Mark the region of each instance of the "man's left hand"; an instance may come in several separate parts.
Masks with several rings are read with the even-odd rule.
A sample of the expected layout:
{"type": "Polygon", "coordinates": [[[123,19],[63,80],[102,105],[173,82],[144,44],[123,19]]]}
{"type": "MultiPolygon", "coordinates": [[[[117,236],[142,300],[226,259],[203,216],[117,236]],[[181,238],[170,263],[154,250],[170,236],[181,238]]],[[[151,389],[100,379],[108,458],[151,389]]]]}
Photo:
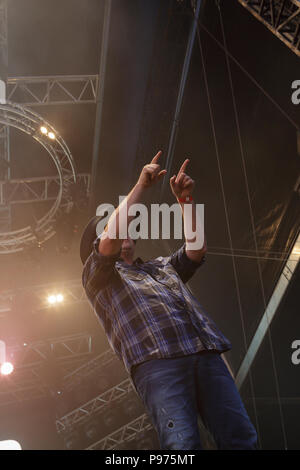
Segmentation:
{"type": "Polygon", "coordinates": [[[175,197],[181,199],[191,195],[195,185],[195,181],[189,176],[185,172],[187,166],[189,162],[189,159],[186,159],[182,165],[177,175],[172,176],[170,179],[170,183],[171,189],[175,197]]]}

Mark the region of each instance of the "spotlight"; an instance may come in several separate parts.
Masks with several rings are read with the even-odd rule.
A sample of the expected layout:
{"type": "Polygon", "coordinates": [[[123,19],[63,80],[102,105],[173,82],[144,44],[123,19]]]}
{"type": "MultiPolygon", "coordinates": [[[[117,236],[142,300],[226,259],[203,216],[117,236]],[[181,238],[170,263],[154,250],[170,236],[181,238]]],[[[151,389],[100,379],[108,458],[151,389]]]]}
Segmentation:
{"type": "Polygon", "coordinates": [[[21,446],[18,441],[12,440],[2,440],[4,441],[0,441],[0,450],[22,450],[21,446]]]}
{"type": "Polygon", "coordinates": [[[60,303],[64,300],[64,296],[61,294],[56,294],[54,295],[49,295],[48,298],[48,303],[52,305],[57,304],[55,303],[60,303]]]}
{"type": "Polygon", "coordinates": [[[1,374],[4,375],[8,375],[12,373],[14,369],[14,368],[12,364],[8,362],[6,362],[1,365],[1,374]]]}
{"type": "Polygon", "coordinates": [[[57,303],[56,302],[56,297],[55,295],[52,295],[48,296],[48,303],[53,304],[57,303]]]}
{"type": "Polygon", "coordinates": [[[48,131],[46,127],[42,126],[40,128],[41,133],[45,135],[49,134],[48,133],[48,131]]]}
{"type": "Polygon", "coordinates": [[[55,139],[55,134],[53,132],[49,132],[48,135],[49,138],[53,140],[55,139]]]}

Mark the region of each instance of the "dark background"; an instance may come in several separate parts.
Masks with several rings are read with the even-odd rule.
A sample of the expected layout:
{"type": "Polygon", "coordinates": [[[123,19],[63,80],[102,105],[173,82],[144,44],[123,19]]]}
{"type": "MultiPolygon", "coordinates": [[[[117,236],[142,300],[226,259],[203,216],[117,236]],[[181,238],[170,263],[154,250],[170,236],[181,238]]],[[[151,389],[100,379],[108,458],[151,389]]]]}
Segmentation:
{"type": "MultiPolygon", "coordinates": [[[[230,62],[259,256],[258,260],[251,225],[251,218],[225,54],[217,41],[223,44],[219,13],[213,0],[203,4],[199,22],[210,32],[200,29],[218,147],[220,173],[216,155],[198,40],[195,41],[180,119],[171,173],[177,172],[184,158],[191,158],[188,172],[196,182],[194,201],[205,204],[205,229],[208,246],[207,262],[195,275],[190,284],[191,289],[234,346],[226,356],[233,370],[237,372],[264,310],[263,295],[268,302],[283,267],[285,258],[299,227],[299,198],[294,189],[299,173],[299,155],[297,151],[297,130],[300,126],[299,107],[291,103],[291,82],[300,78],[299,58],[234,0],[221,1],[228,50],[261,87],[256,86],[235,63],[230,62]],[[267,97],[267,92],[290,117],[294,126],[267,97]],[[227,211],[234,256],[231,252],[225,207],[227,211]],[[258,265],[261,269],[263,285],[259,281],[258,265]],[[221,176],[224,186],[225,202],[221,190],[221,176]]],[[[101,135],[96,176],[95,203],[108,202],[117,205],[119,195],[127,195],[142,168],[159,149],[163,149],[162,168],[165,160],[191,20],[190,2],[131,0],[113,0],[110,26],[101,135]]],[[[99,70],[104,6],[104,1],[59,0],[10,0],[8,12],[8,76],[97,74],[99,70]]],[[[299,302],[299,268],[252,366],[253,394],[247,380],[243,386],[241,393],[251,417],[259,431],[261,447],[265,449],[284,449],[284,431],[289,449],[299,449],[299,401],[286,399],[299,397],[299,369],[291,361],[291,343],[300,337],[299,302]],[[278,374],[280,398],[283,404],[283,416],[279,415],[278,396],[274,380],[274,366],[278,374]],[[275,355],[273,360],[270,347],[271,342],[275,355]]],[[[1,256],[0,291],[80,278],[82,268],[79,256],[79,240],[82,229],[93,212],[86,206],[77,213],[77,233],[65,234],[70,245],[67,253],[58,250],[60,233],[47,242],[36,256],[25,253],[1,256]]],[[[94,334],[96,353],[108,349],[106,338],[88,304],[65,306],[58,312],[40,309],[26,300],[10,315],[0,320],[1,338],[12,344],[88,331],[94,334]]],[[[51,449],[64,447],[55,430],[55,404],[50,398],[35,402],[24,402],[0,409],[0,439],[18,439],[24,448],[51,449]]],[[[96,105],[91,104],[45,106],[34,109],[55,127],[69,146],[79,172],[91,172],[96,105]]],[[[55,175],[55,168],[38,145],[16,131],[11,131],[12,178],[55,175]]],[[[164,255],[180,246],[181,241],[170,241],[168,247],[160,241],[143,241],[138,242],[137,255],[144,259],[164,255]]],[[[20,227],[42,208],[33,206],[14,208],[14,227],[20,227]]],[[[155,189],[149,196],[149,202],[173,202],[171,193],[167,183],[162,200],[155,189]]],[[[120,378],[125,373],[120,363],[120,378]]]]}

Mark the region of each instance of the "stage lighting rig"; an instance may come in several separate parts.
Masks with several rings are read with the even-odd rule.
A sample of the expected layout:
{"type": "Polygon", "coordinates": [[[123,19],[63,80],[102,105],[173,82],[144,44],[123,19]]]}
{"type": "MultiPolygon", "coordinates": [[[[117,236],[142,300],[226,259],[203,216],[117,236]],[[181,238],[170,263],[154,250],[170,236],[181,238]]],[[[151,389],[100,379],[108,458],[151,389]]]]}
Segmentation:
{"type": "Polygon", "coordinates": [[[1,366],[0,370],[2,375],[9,375],[13,372],[14,368],[13,364],[9,362],[4,362],[1,366]]]}
{"type": "Polygon", "coordinates": [[[32,227],[30,226],[11,232],[0,233],[0,253],[11,253],[23,250],[35,243],[37,239],[41,245],[56,234],[55,224],[57,220],[65,215],[72,201],[72,197],[70,189],[73,184],[77,182],[75,166],[73,158],[65,142],[55,129],[39,115],[31,110],[19,105],[4,100],[4,102],[0,102],[0,124],[17,129],[32,137],[36,141],[46,150],[53,161],[58,172],[59,180],[58,190],[56,198],[50,209],[37,221],[33,231],[32,227]]]}
{"type": "Polygon", "coordinates": [[[60,293],[58,294],[53,294],[49,295],[47,299],[48,303],[48,304],[52,305],[56,305],[62,303],[64,299],[64,296],[60,293]]]}

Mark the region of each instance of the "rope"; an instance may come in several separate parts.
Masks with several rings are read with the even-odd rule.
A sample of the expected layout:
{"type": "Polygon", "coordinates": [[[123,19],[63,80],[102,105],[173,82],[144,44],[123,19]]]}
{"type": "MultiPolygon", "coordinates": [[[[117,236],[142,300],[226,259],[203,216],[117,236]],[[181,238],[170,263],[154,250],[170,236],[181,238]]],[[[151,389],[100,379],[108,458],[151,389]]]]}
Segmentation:
{"type": "MultiPolygon", "coordinates": [[[[300,127],[275,100],[256,80],[240,63],[227,49],[226,53],[230,58],[243,72],[254,84],[272,103],[290,123],[297,131],[300,131],[300,127]]],[[[209,35],[211,39],[213,39],[220,48],[225,52],[225,48],[205,26],[199,22],[199,26],[209,35]]]]}
{"type": "Polygon", "coordinates": [[[276,391],[280,413],[281,424],[285,449],[287,449],[287,439],[282,407],[280,400],[280,396],[278,376],[275,362],[275,358],[272,338],[271,335],[269,318],[266,312],[267,306],[266,296],[264,286],[261,266],[259,258],[258,247],[253,211],[251,200],[248,177],[247,172],[245,158],[245,154],[241,135],[241,131],[239,118],[231,71],[230,64],[227,52],[227,45],[225,32],[222,14],[219,2],[217,6],[218,7],[224,45],[227,66],[231,92],[238,138],[240,148],[242,164],[249,207],[251,221],[251,225],[256,254],[257,256],[257,266],[259,275],[259,279],[268,326],[268,337],[270,346],[276,391]]]}
{"type": "MultiPolygon", "coordinates": [[[[239,311],[243,334],[243,338],[245,353],[247,352],[247,343],[242,304],[241,300],[239,283],[237,274],[236,261],[235,261],[233,245],[227,205],[222,172],[220,160],[219,149],[216,134],[215,123],[207,77],[207,73],[204,58],[203,49],[199,32],[199,28],[197,26],[197,34],[201,57],[204,75],[204,79],[209,109],[210,118],[217,161],[220,182],[224,207],[229,242],[235,282],[239,311]]],[[[251,370],[249,372],[249,376],[251,392],[253,399],[253,405],[255,417],[258,439],[260,443],[259,423],[258,422],[256,405],[254,397],[254,390],[251,370]]]]}
{"type": "Polygon", "coordinates": [[[234,253],[234,254],[229,253],[212,251],[208,248],[208,249],[207,253],[209,254],[221,256],[233,256],[236,258],[243,258],[260,260],[277,261],[286,261],[286,258],[280,258],[268,257],[249,255],[238,254],[234,253]]]}

